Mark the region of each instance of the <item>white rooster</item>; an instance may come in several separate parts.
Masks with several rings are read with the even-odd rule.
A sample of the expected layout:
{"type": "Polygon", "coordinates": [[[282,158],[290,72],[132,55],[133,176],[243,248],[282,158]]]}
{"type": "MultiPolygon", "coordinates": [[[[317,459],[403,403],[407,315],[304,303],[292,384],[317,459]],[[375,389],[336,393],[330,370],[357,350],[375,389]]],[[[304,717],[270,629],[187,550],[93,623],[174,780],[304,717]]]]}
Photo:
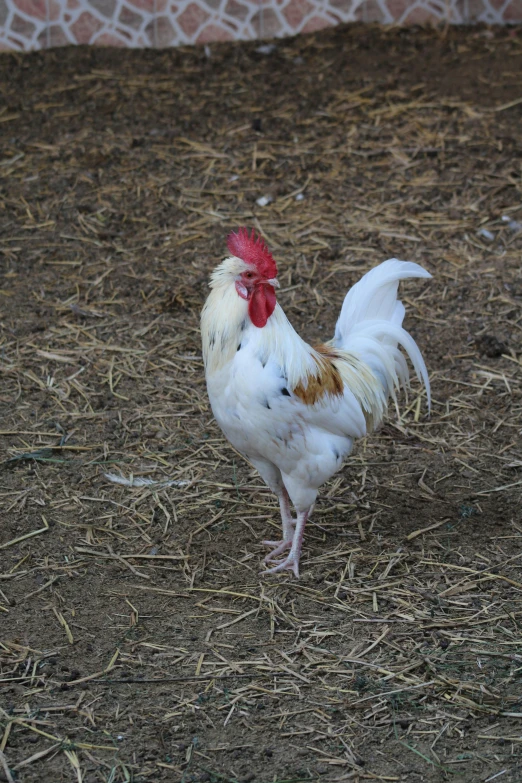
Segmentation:
{"type": "Polygon", "coordinates": [[[406,309],[397,298],[398,281],[411,277],[428,278],[432,276],[417,264],[391,258],[368,272],[346,295],[332,341],[313,348],[299,337],[276,300],[277,266],[264,241],[243,228],[228,237],[229,256],[213,272],[210,284],[211,292],[202,311],[201,330],[208,392],[214,416],[229,441],[256,469],[279,500],[282,520],[282,540],[262,542],[272,549],[264,561],[277,563],[264,574],[290,570],[298,577],[304,530],[321,485],[339,470],[352,449],[354,440],[375,429],[382,421],[390,395],[395,400],[396,390],[410,381],[403,346],[419,378],[424,383],[430,405],[430,387],[425,363],[415,341],[401,326],[406,309]],[[290,500],[298,516],[293,520],[290,500]]]}

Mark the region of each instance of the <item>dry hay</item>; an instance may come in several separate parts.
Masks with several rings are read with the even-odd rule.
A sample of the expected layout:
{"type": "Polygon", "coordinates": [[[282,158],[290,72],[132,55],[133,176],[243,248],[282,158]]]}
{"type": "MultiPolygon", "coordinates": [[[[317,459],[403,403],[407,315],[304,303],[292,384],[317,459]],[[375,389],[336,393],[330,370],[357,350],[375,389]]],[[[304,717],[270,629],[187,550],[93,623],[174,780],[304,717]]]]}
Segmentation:
{"type": "Polygon", "coordinates": [[[0,478],[2,520],[0,589],[2,685],[0,780],[31,781],[211,781],[370,780],[395,781],[521,781],[521,476],[521,237],[503,216],[522,223],[520,148],[522,38],[508,30],[386,31],[355,26],[279,43],[269,57],[256,52],[256,44],[213,47],[210,60],[203,51],[131,52],[64,50],[2,59],[1,243],[0,350],[3,461],[0,478]],[[360,443],[345,469],[325,487],[306,538],[301,578],[260,579],[261,538],[278,529],[277,504],[256,475],[229,449],[211,418],[204,388],[197,321],[209,272],[223,254],[226,231],[240,224],[254,225],[267,237],[281,270],[281,301],[291,319],[310,340],[330,335],[345,291],[367,268],[392,255],[420,262],[434,273],[433,281],[405,285],[408,325],[423,350],[431,372],[434,402],[430,418],[417,387],[379,434],[360,443]],[[126,478],[131,486],[110,482],[107,473],[126,478]]]}

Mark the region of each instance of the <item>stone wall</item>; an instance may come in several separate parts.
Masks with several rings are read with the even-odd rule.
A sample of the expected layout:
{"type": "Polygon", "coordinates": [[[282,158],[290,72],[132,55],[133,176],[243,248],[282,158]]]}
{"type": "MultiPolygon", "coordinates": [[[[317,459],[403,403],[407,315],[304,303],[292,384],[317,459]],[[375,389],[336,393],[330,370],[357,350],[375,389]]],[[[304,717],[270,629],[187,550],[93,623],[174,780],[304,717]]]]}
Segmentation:
{"type": "Polygon", "coordinates": [[[491,24],[513,24],[522,22],[522,0],[0,0],[0,49],[30,50],[72,44],[87,44],[107,46],[160,47],[237,40],[278,37],[313,31],[343,22],[363,21],[405,25],[447,22],[454,24],[484,22],[491,24]]]}

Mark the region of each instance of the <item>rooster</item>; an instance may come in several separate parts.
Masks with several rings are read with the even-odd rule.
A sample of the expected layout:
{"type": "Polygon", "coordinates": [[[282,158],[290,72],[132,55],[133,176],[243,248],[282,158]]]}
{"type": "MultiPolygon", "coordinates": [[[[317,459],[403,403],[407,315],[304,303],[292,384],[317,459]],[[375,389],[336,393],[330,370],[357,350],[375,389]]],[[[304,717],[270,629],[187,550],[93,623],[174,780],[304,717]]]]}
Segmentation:
{"type": "Polygon", "coordinates": [[[406,309],[397,298],[398,281],[412,277],[430,278],[431,274],[415,263],[391,259],[370,270],[346,295],[332,341],[312,348],[299,337],[276,300],[277,266],[264,240],[243,227],[228,237],[229,256],[212,272],[209,295],[201,315],[201,332],[208,394],[215,419],[232,445],[253,465],[279,500],[282,524],[282,539],[262,542],[271,549],[264,563],[276,563],[264,574],[291,570],[297,578],[305,527],[321,485],[337,472],[352,449],[354,440],[372,431],[382,422],[390,396],[395,400],[397,390],[409,383],[409,373],[402,345],[424,385],[430,406],[430,387],[426,367],[417,344],[401,326],[406,309]],[[292,516],[291,503],[298,518],[292,516]]]}

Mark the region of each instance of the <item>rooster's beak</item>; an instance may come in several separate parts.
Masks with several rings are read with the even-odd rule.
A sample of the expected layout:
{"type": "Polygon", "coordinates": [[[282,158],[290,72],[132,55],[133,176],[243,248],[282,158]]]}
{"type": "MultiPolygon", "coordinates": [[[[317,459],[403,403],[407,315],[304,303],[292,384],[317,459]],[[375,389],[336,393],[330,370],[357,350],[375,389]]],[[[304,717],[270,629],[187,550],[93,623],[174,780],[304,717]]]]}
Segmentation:
{"type": "Polygon", "coordinates": [[[279,288],[280,286],[280,284],[276,277],[272,279],[269,279],[267,282],[275,288],[279,288]]]}

